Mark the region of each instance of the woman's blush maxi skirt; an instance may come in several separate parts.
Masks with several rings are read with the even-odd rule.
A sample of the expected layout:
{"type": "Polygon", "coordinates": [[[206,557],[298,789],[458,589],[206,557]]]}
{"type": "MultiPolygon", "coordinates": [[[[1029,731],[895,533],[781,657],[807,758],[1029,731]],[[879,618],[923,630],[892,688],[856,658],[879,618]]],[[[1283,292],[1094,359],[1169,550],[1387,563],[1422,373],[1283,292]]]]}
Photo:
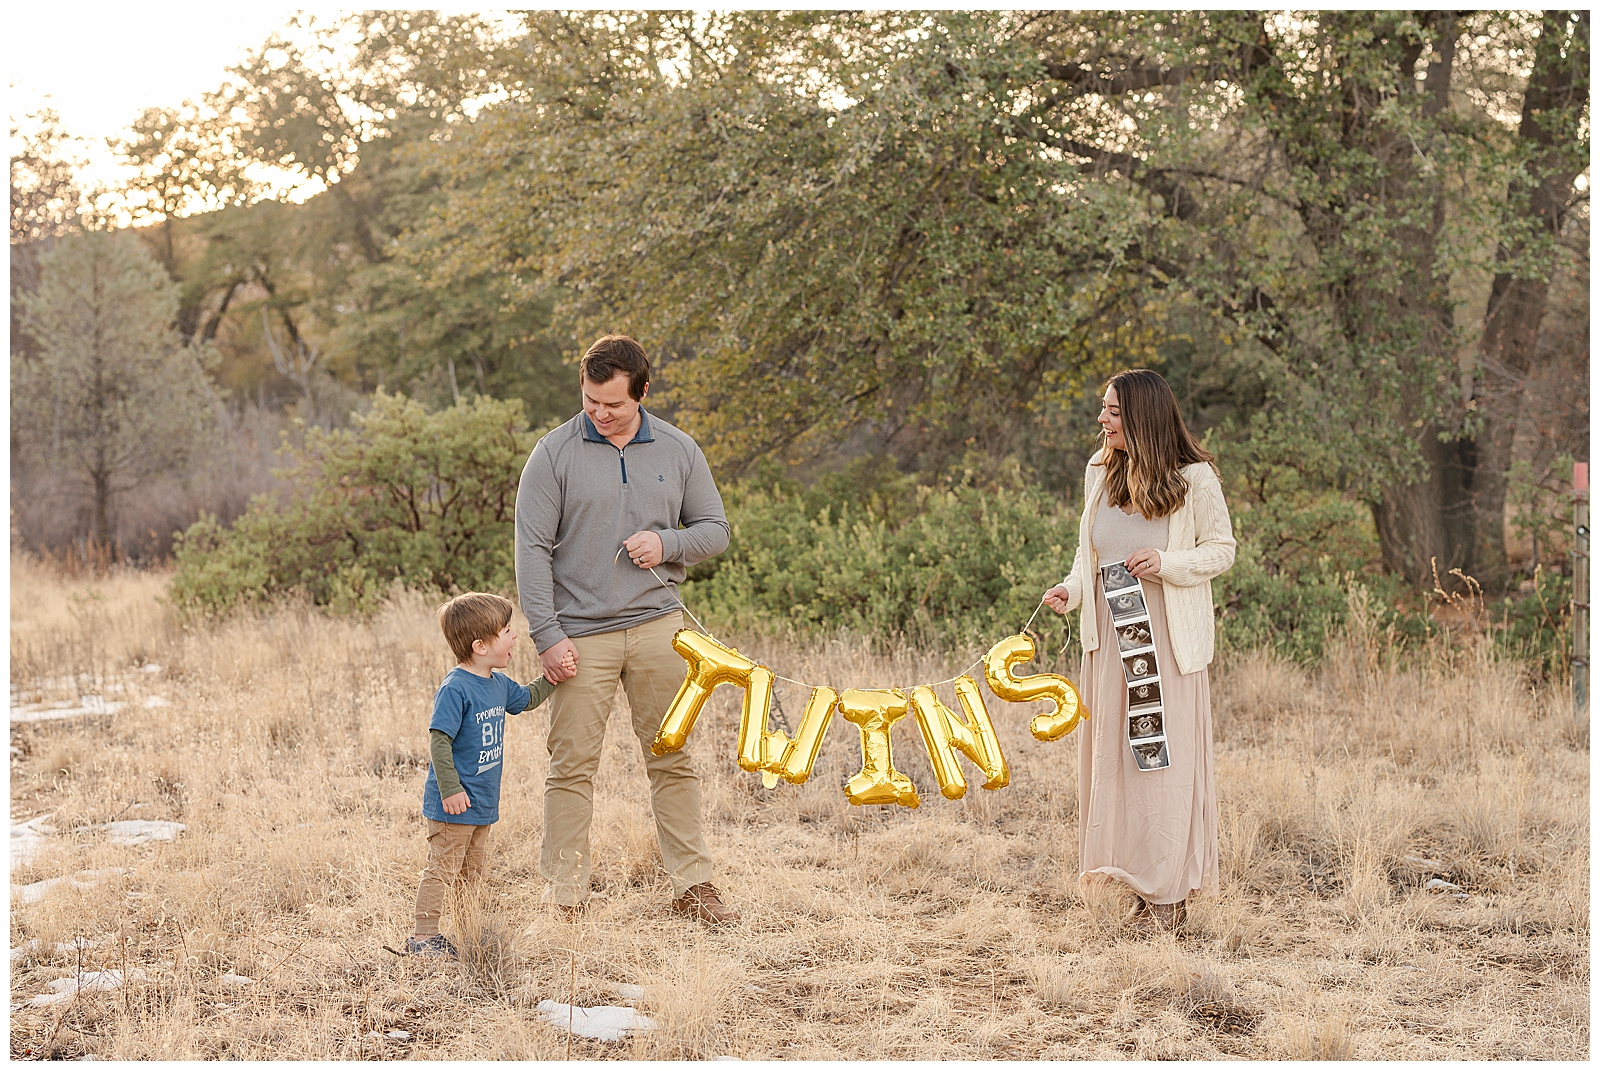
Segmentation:
{"type": "Polygon", "coordinates": [[[1172,648],[1159,581],[1146,579],[1151,629],[1161,674],[1169,765],[1163,770],[1139,771],[1128,741],[1128,695],[1116,632],[1101,584],[1097,576],[1093,596],[1100,646],[1085,656],[1082,672],[1083,698],[1091,717],[1079,730],[1080,884],[1117,879],[1151,903],[1171,904],[1215,883],[1218,866],[1218,824],[1213,772],[1211,707],[1208,670],[1180,676],[1172,648]]]}

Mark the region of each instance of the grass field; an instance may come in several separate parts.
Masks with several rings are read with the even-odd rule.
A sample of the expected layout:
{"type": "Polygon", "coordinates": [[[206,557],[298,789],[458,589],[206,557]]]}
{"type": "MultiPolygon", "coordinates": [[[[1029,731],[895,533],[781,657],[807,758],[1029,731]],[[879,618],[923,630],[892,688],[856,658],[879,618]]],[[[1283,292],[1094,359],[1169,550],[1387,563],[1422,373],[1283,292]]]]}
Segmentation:
{"type": "MultiPolygon", "coordinates": [[[[1402,668],[1360,619],[1321,669],[1310,673],[1259,653],[1213,667],[1222,866],[1220,893],[1195,903],[1185,931],[1151,938],[1121,928],[1121,902],[1086,902],[1076,887],[1076,741],[1035,742],[1023,706],[992,706],[1013,776],[1010,788],[942,801],[910,718],[896,726],[896,760],[925,798],[919,810],[850,808],[839,786],[860,764],[855,729],[836,718],[811,782],[768,790],[734,764],[737,693],[719,691],[691,738],[720,885],[745,914],[741,925],[713,930],[671,915],[648,810],[647,783],[623,710],[615,711],[596,793],[596,884],[605,895],[578,925],[541,906],[537,859],[545,718],[542,709],[511,720],[494,864],[484,895],[445,919],[467,951],[464,964],[432,967],[397,958],[425,851],[419,807],[430,696],[450,662],[427,600],[401,595],[368,624],[290,609],[181,629],[159,603],[162,575],[59,576],[14,554],[11,596],[12,708],[101,697],[119,712],[12,724],[11,821],[42,817],[59,832],[13,874],[11,1055],[15,1058],[563,1058],[569,1039],[533,1010],[540,999],[618,1005],[628,985],[657,1029],[622,1042],[572,1041],[572,1057],[623,1058],[1587,1058],[1589,1054],[1589,736],[1573,729],[1562,692],[1533,688],[1519,669],[1458,638],[1402,668]],[[133,817],[185,823],[177,841],[129,847],[85,827],[133,817]],[[102,968],[125,971],[122,987],[26,1007],[51,981],[102,968]],[[16,886],[96,870],[25,904],[16,886]]],[[[749,642],[745,649],[788,675],[842,685],[909,684],[949,676],[953,659],[919,650],[887,657],[845,641],[803,649],[749,642]]],[[[527,677],[538,662],[524,639],[511,672],[527,677]]],[[[779,691],[792,717],[804,697],[779,691]]]]}

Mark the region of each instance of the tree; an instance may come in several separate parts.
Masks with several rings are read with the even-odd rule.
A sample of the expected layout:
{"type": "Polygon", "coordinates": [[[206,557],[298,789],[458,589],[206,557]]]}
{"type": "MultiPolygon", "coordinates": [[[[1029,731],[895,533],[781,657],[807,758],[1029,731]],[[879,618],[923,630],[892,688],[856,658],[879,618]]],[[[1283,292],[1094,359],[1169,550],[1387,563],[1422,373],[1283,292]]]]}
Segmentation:
{"type": "Polygon", "coordinates": [[[178,269],[174,238],[175,219],[181,215],[250,201],[260,192],[258,185],[247,177],[226,138],[217,136],[221,117],[204,115],[191,101],[178,108],[147,108],[135,119],[125,137],[108,140],[109,147],[132,172],[121,187],[123,200],[136,222],[160,222],[163,266],[176,278],[178,269]]]}
{"type": "Polygon", "coordinates": [[[1473,402],[1482,412],[1471,463],[1480,580],[1499,581],[1505,569],[1504,516],[1513,441],[1543,319],[1557,244],[1574,209],[1574,181],[1588,166],[1587,122],[1590,15],[1588,11],[1542,13],[1518,129],[1518,169],[1507,187],[1505,231],[1496,255],[1496,271],[1484,317],[1479,367],[1474,381],[1473,402]]]}
{"type": "Polygon", "coordinates": [[[226,613],[241,604],[270,601],[293,591],[340,610],[371,609],[395,581],[444,591],[513,589],[515,585],[512,531],[520,470],[538,437],[524,427],[520,402],[480,398],[431,413],[409,398],[378,392],[371,410],[356,417],[353,428],[331,431],[309,428],[302,448],[284,448],[292,465],[282,473],[297,492],[284,504],[263,495],[228,529],[206,516],[181,535],[175,550],[179,568],[169,592],[176,606],[187,613],[226,613]]]}
{"type": "MultiPolygon", "coordinates": [[[[721,463],[738,467],[769,451],[809,452],[863,434],[910,464],[936,470],[969,445],[1004,454],[1041,432],[1043,416],[1110,365],[1153,361],[1180,322],[1248,355],[1259,368],[1269,426],[1315,428],[1334,448],[1317,478],[1369,502],[1390,567],[1419,582],[1455,567],[1492,569],[1476,531],[1472,453],[1477,416],[1458,386],[1466,338],[1454,282],[1487,266],[1502,236],[1524,275],[1547,269],[1549,243],[1517,243],[1525,227],[1501,205],[1517,162],[1514,128],[1461,91],[1487,79],[1520,96],[1518,54],[1541,34],[1519,13],[1358,12],[532,15],[509,96],[441,146],[451,197],[433,221],[403,241],[431,246],[430,274],[441,289],[492,266],[529,296],[559,292],[558,321],[581,333],[638,326],[663,353],[664,398],[721,463]]],[[[1587,138],[1580,105],[1544,125],[1563,164],[1534,170],[1567,181],[1587,138]]]]}
{"type": "Polygon", "coordinates": [[[524,73],[515,93],[442,148],[455,187],[447,208],[409,239],[436,250],[430,273],[441,290],[493,263],[530,298],[555,288],[574,334],[632,329],[661,354],[660,401],[706,442],[714,463],[735,472],[769,451],[819,454],[857,431],[910,466],[936,472],[974,443],[1003,456],[1025,435],[1029,407],[1046,387],[1069,385],[1148,344],[1151,311],[1130,296],[1114,237],[1147,219],[1142,195],[1081,181],[1047,156],[1017,143],[1014,115],[1027,106],[1027,88],[1009,76],[1029,55],[995,45],[1005,21],[984,16],[657,15],[576,17],[530,16],[524,73]]]}
{"type": "Polygon", "coordinates": [[[59,115],[52,109],[45,108],[26,116],[20,125],[14,119],[10,129],[10,234],[13,247],[59,236],[74,228],[83,200],[83,192],[75,180],[75,171],[82,164],[69,150],[70,139],[61,126],[59,115]]]}
{"type": "Polygon", "coordinates": [[[171,325],[177,308],[175,286],[147,250],[132,236],[95,232],[70,238],[42,256],[39,290],[21,297],[23,328],[38,347],[35,356],[12,357],[12,422],[25,449],[75,472],[87,487],[90,507],[89,537],[100,545],[109,545],[114,501],[152,477],[182,466],[200,445],[211,420],[211,390],[200,361],[204,351],[184,346],[171,325]]]}

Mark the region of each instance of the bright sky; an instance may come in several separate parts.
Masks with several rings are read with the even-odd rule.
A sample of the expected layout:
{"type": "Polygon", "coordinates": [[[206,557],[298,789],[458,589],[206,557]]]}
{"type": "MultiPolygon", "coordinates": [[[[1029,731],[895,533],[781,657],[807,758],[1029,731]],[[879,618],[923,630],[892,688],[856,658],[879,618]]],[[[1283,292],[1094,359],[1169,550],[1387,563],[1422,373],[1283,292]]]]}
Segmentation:
{"type": "MultiPolygon", "coordinates": [[[[7,8],[4,18],[9,116],[16,119],[41,106],[52,106],[60,115],[66,132],[83,140],[80,153],[90,161],[80,176],[84,188],[114,179],[118,169],[104,139],[117,135],[146,107],[174,106],[218,88],[231,67],[297,13],[315,14],[319,20],[331,20],[356,7],[343,8],[325,3],[143,4],[43,3],[36,1],[7,8]]],[[[476,6],[446,3],[429,6],[436,10],[462,11],[476,6]]]]}
{"type": "Polygon", "coordinates": [[[84,185],[111,178],[116,170],[103,139],[117,134],[147,106],[174,106],[219,87],[227,69],[305,6],[264,3],[215,5],[42,4],[35,2],[6,9],[8,114],[16,118],[44,104],[56,108],[67,132],[85,140],[84,154],[90,158],[84,185]]]}

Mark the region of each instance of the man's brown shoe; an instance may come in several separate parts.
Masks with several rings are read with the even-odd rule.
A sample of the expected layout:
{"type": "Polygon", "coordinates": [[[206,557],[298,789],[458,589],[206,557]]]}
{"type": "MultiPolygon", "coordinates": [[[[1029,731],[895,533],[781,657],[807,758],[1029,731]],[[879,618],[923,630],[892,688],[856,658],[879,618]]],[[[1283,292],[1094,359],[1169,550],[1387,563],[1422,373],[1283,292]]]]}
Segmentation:
{"type": "Polygon", "coordinates": [[[710,882],[703,882],[689,888],[682,896],[671,902],[672,911],[691,915],[699,919],[713,924],[738,921],[741,916],[738,909],[724,905],[718,892],[710,882]]]}

